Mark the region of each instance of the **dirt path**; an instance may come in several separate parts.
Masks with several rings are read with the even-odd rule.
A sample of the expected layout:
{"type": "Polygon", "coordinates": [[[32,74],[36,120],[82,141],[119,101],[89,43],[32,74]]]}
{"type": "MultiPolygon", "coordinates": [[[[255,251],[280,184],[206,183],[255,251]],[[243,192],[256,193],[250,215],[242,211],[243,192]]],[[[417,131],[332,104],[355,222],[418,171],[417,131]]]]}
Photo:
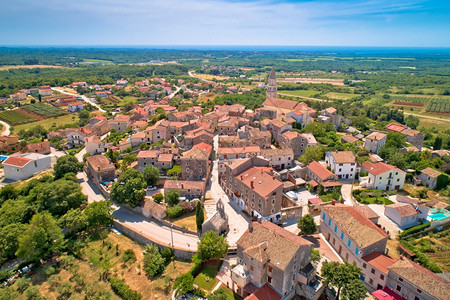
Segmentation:
{"type": "Polygon", "coordinates": [[[402,112],[406,115],[410,115],[415,116],[421,118],[425,118],[435,120],[447,122],[450,122],[450,119],[446,119],[437,117],[433,117],[424,115],[417,114],[405,112],[402,112]]]}
{"type": "Polygon", "coordinates": [[[0,124],[2,124],[1,135],[4,136],[10,135],[10,125],[7,123],[3,121],[0,121],[0,124]]]}
{"type": "Polygon", "coordinates": [[[328,102],[327,100],[315,98],[308,97],[304,96],[296,95],[292,95],[284,93],[279,93],[279,92],[276,94],[280,95],[292,97],[296,97],[308,100],[324,102],[328,102]]]}

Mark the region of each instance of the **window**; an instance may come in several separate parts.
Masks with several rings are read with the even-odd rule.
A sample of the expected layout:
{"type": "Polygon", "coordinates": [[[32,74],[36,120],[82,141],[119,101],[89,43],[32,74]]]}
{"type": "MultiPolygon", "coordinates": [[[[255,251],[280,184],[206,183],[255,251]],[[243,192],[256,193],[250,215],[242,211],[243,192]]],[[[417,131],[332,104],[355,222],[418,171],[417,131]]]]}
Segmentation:
{"type": "Polygon", "coordinates": [[[337,232],[337,226],[334,227],[334,232],[337,232]]]}
{"type": "Polygon", "coordinates": [[[368,266],[367,265],[366,263],[363,263],[363,267],[364,269],[368,266]]]}
{"type": "Polygon", "coordinates": [[[396,288],[396,289],[399,293],[401,290],[401,286],[397,285],[396,288]]]}
{"type": "Polygon", "coordinates": [[[329,219],[328,222],[328,226],[331,226],[331,219],[329,219]]]}
{"type": "Polygon", "coordinates": [[[371,270],[372,275],[373,274],[375,274],[375,269],[373,267],[371,270]]]}
{"type": "Polygon", "coordinates": [[[263,266],[264,270],[266,268],[266,264],[264,264],[263,266]]]}
{"type": "Polygon", "coordinates": [[[254,269],[254,268],[251,264],[250,269],[252,272],[254,269]]]}
{"type": "Polygon", "coordinates": [[[399,281],[402,282],[403,282],[403,278],[399,277],[399,281]]]}
{"type": "Polygon", "coordinates": [[[414,300],[420,300],[420,298],[416,296],[415,295],[414,300]]]}
{"type": "Polygon", "coordinates": [[[297,260],[298,256],[297,253],[294,258],[294,260],[297,260]]]}
{"type": "Polygon", "coordinates": [[[271,266],[269,266],[268,271],[271,272],[273,271],[271,270],[273,270],[271,266]]]}
{"type": "Polygon", "coordinates": [[[380,279],[383,280],[384,280],[384,275],[382,274],[380,274],[380,279]]]}
{"type": "Polygon", "coordinates": [[[333,242],[332,242],[334,246],[335,244],[335,238],[333,238],[333,242]]]}
{"type": "Polygon", "coordinates": [[[324,213],[322,216],[323,221],[324,219],[325,221],[325,217],[326,217],[324,213]]]}
{"type": "Polygon", "coordinates": [[[295,280],[295,273],[292,277],[292,280],[295,280]]]}
{"type": "Polygon", "coordinates": [[[355,250],[355,254],[358,255],[359,253],[359,249],[357,247],[355,250]]]}
{"type": "Polygon", "coordinates": [[[271,283],[272,278],[269,276],[268,279],[268,283],[271,283]]]}
{"type": "Polygon", "coordinates": [[[344,237],[344,233],[341,233],[340,237],[343,241],[344,237]]]}
{"type": "Polygon", "coordinates": [[[350,246],[351,248],[351,240],[348,240],[348,244],[347,242],[349,248],[350,246]]]}
{"type": "Polygon", "coordinates": [[[420,294],[423,292],[419,289],[417,289],[417,292],[420,294]]]}
{"type": "Polygon", "coordinates": [[[373,285],[373,280],[374,279],[370,278],[369,283],[371,285],[373,285]]]}
{"type": "Polygon", "coordinates": [[[296,270],[297,265],[295,264],[293,268],[293,270],[296,270]]]}

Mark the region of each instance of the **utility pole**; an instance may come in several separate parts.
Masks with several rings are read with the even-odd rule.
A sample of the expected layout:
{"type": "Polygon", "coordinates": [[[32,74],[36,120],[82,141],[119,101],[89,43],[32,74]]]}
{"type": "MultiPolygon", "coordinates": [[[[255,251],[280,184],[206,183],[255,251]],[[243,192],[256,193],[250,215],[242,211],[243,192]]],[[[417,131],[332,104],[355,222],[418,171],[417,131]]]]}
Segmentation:
{"type": "Polygon", "coordinates": [[[171,231],[171,240],[172,252],[172,256],[173,266],[175,270],[174,250],[173,235],[173,225],[172,223],[170,227],[171,231]]]}

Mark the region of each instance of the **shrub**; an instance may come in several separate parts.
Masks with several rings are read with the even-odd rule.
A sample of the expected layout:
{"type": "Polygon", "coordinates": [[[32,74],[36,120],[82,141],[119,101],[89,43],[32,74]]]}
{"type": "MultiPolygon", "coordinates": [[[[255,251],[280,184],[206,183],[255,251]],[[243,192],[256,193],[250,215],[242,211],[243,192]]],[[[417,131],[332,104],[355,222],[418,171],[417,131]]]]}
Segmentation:
{"type": "Polygon", "coordinates": [[[176,294],[177,296],[193,291],[193,285],[194,279],[191,273],[189,272],[187,273],[182,275],[177,278],[174,283],[174,290],[177,290],[176,294]]]}
{"type": "Polygon", "coordinates": [[[112,289],[117,295],[123,299],[128,300],[140,300],[142,297],[142,295],[136,291],[132,290],[124,281],[118,278],[114,277],[109,277],[108,280],[110,283],[112,289]]]}
{"type": "Polygon", "coordinates": [[[164,258],[166,262],[170,261],[171,260],[173,256],[173,252],[172,249],[168,248],[164,248],[163,252],[162,250],[161,253],[162,257],[164,258]]]}
{"type": "Polygon", "coordinates": [[[177,218],[178,217],[182,216],[184,212],[183,208],[179,205],[174,205],[176,206],[169,207],[166,209],[166,213],[169,219],[177,218]]]}
{"type": "Polygon", "coordinates": [[[31,286],[27,288],[25,292],[26,297],[28,300],[37,299],[39,298],[39,291],[37,287],[35,286],[31,286]]]}
{"type": "Polygon", "coordinates": [[[133,250],[132,249],[128,249],[123,253],[122,258],[122,262],[127,263],[133,264],[136,260],[136,256],[133,250]]]}
{"type": "Polygon", "coordinates": [[[31,279],[23,277],[21,278],[19,278],[16,282],[17,287],[17,291],[20,293],[22,293],[30,286],[31,280],[31,279]]]}
{"type": "Polygon", "coordinates": [[[182,202],[178,204],[178,205],[182,207],[184,213],[189,213],[194,211],[196,207],[196,202],[182,202]]]}
{"type": "Polygon", "coordinates": [[[145,272],[149,277],[153,277],[163,272],[165,267],[165,259],[161,254],[158,247],[154,244],[149,244],[148,246],[147,244],[144,254],[144,268],[145,272]]]}
{"type": "Polygon", "coordinates": [[[161,203],[164,198],[164,196],[160,193],[158,193],[154,195],[153,194],[153,198],[156,203],[161,203]]]}
{"type": "Polygon", "coordinates": [[[399,238],[402,238],[406,236],[420,232],[424,230],[430,226],[431,224],[432,223],[427,223],[425,224],[420,225],[413,227],[412,227],[403,231],[403,232],[398,235],[399,238]]]}
{"type": "Polygon", "coordinates": [[[401,240],[400,243],[403,246],[407,249],[412,252],[416,255],[416,257],[415,261],[421,264],[421,265],[435,273],[441,273],[442,271],[437,264],[430,260],[429,257],[422,253],[420,249],[408,242],[404,240],[401,240]]]}

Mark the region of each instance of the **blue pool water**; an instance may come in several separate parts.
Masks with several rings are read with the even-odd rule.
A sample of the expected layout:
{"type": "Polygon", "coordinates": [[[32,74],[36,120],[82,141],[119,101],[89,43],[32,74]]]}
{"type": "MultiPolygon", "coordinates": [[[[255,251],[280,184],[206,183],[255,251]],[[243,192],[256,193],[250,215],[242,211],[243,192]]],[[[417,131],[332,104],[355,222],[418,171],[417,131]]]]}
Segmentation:
{"type": "Polygon", "coordinates": [[[440,220],[448,217],[448,216],[442,213],[437,213],[429,215],[431,219],[432,218],[434,220],[440,220]]]}
{"type": "Polygon", "coordinates": [[[7,159],[8,157],[9,156],[0,155],[0,161],[3,161],[7,159]]]}

